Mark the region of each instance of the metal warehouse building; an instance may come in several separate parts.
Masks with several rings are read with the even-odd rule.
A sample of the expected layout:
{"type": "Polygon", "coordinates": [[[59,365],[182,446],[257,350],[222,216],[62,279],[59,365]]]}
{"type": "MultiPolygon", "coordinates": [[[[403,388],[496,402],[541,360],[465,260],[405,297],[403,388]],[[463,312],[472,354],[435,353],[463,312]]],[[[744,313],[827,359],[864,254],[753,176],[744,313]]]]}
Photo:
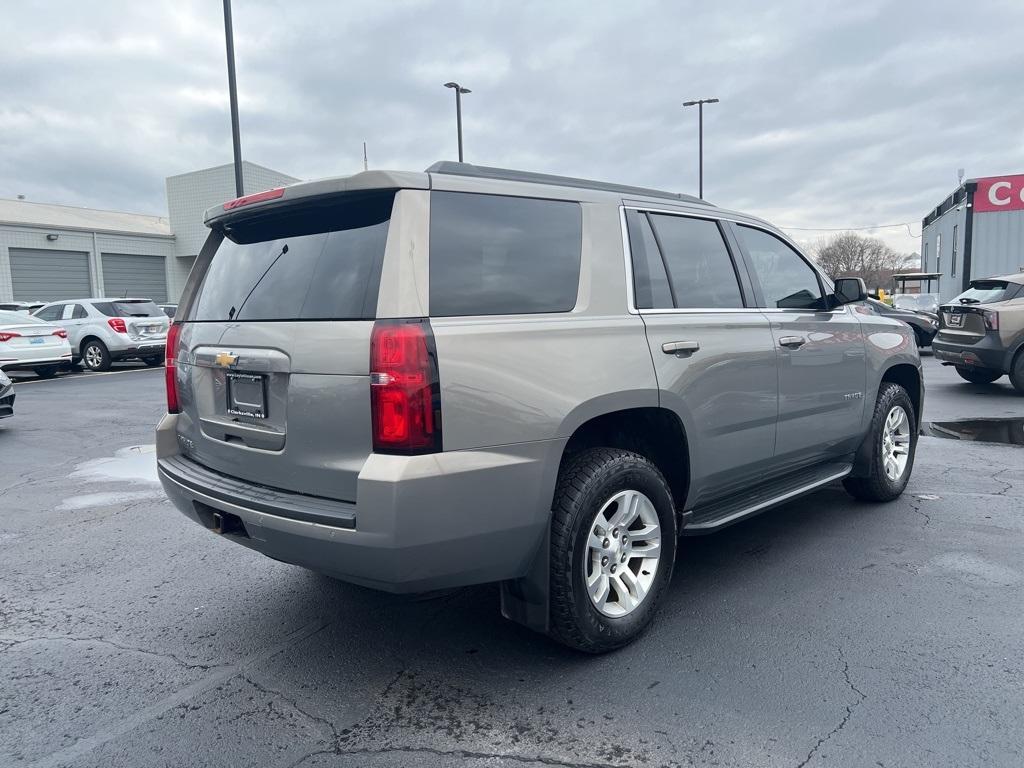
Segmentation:
{"type": "Polygon", "coordinates": [[[967,288],[970,280],[1024,271],[1024,174],[973,179],[965,182],[922,220],[922,272],[941,273],[937,290],[943,302],[951,299],[967,288]]]}
{"type": "MultiPolygon", "coordinates": [[[[16,200],[0,199],[0,301],[38,301],[106,296],[129,296],[150,298],[158,302],[176,302],[207,233],[202,217],[206,209],[235,197],[233,168],[230,164],[169,177],[166,181],[168,217],[118,212],[16,200]]],[[[249,162],[242,162],[245,191],[252,192],[292,183],[298,179],[249,162]]]]}

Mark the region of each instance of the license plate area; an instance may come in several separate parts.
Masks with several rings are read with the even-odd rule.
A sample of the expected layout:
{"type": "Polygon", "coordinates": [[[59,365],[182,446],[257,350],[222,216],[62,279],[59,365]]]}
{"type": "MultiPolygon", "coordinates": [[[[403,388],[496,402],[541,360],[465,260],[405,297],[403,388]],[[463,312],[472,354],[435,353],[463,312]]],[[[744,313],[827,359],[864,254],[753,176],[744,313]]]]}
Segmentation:
{"type": "Polygon", "coordinates": [[[266,376],[243,373],[230,372],[226,374],[227,394],[227,411],[229,415],[261,419],[267,418],[266,376]]]}
{"type": "Polygon", "coordinates": [[[948,316],[948,322],[950,327],[955,328],[962,328],[964,323],[964,315],[961,313],[950,313],[948,316]]]}

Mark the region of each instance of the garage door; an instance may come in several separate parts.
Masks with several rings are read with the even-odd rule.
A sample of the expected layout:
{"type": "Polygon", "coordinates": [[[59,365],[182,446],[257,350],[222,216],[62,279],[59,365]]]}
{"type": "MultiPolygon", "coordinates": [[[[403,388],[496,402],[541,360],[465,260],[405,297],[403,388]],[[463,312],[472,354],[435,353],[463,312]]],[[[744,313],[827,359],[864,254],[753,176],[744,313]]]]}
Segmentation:
{"type": "Polygon", "coordinates": [[[113,254],[103,253],[102,258],[104,293],[109,297],[124,297],[145,298],[164,303],[167,299],[165,260],[164,256],[113,254]]]}
{"type": "Polygon", "coordinates": [[[84,252],[13,248],[9,249],[14,301],[48,301],[64,299],[86,298],[92,295],[89,276],[88,254],[84,252]]]}

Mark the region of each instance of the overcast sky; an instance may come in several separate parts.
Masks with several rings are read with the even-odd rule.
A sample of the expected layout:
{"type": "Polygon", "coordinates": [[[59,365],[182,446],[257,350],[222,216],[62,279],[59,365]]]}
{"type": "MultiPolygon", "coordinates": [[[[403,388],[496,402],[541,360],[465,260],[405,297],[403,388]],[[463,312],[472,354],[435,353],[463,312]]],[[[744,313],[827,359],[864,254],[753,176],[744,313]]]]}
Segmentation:
{"type": "MultiPolygon", "coordinates": [[[[1024,171],[1024,2],[788,1],[737,3],[629,2],[466,2],[318,0],[234,0],[243,158],[305,179],[360,171],[363,140],[368,141],[370,167],[420,170],[439,159],[455,159],[454,96],[441,85],[454,78],[474,91],[464,98],[465,151],[470,162],[697,192],[697,114],[680,103],[699,96],[722,99],[705,110],[705,196],[712,202],[763,216],[783,227],[851,227],[907,221],[918,236],[921,217],[955,187],[958,167],[971,177],[1024,171]]],[[[214,0],[135,1],[25,0],[4,3],[5,46],[0,47],[0,197],[165,214],[164,177],[231,160],[221,2],[214,0]]],[[[898,227],[876,232],[900,250],[918,251],[918,240],[898,227]]],[[[789,230],[804,243],[826,234],[789,230]]]]}

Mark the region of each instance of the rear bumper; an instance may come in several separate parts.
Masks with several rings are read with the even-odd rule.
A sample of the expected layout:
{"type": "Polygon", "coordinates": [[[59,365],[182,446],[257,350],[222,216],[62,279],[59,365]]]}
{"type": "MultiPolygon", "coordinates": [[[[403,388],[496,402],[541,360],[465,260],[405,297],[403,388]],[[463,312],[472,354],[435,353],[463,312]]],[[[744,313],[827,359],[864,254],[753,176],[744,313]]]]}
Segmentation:
{"type": "Polygon", "coordinates": [[[166,415],[157,430],[158,475],[171,501],[190,519],[211,529],[214,513],[235,515],[245,529],[224,536],[271,557],[359,584],[393,592],[414,592],[518,578],[526,574],[547,530],[555,478],[564,440],[552,440],[486,449],[404,457],[371,454],[359,475],[356,504],[266,488],[214,472],[181,455],[175,432],[176,415],[166,415]]]}
{"type": "Polygon", "coordinates": [[[69,351],[57,356],[49,355],[36,359],[29,359],[10,361],[5,360],[0,363],[0,367],[5,371],[30,370],[41,367],[52,365],[59,365],[71,362],[73,354],[69,351]]]}
{"type": "Polygon", "coordinates": [[[941,341],[937,338],[932,341],[932,348],[935,358],[945,363],[963,366],[998,370],[1004,373],[1008,372],[1009,361],[1007,351],[998,343],[997,339],[987,336],[970,345],[953,343],[941,341]]]}
{"type": "Polygon", "coordinates": [[[166,344],[165,339],[161,339],[154,341],[148,341],[132,342],[120,347],[115,347],[107,348],[113,360],[121,360],[125,359],[155,356],[162,356],[165,354],[166,344]]]}

